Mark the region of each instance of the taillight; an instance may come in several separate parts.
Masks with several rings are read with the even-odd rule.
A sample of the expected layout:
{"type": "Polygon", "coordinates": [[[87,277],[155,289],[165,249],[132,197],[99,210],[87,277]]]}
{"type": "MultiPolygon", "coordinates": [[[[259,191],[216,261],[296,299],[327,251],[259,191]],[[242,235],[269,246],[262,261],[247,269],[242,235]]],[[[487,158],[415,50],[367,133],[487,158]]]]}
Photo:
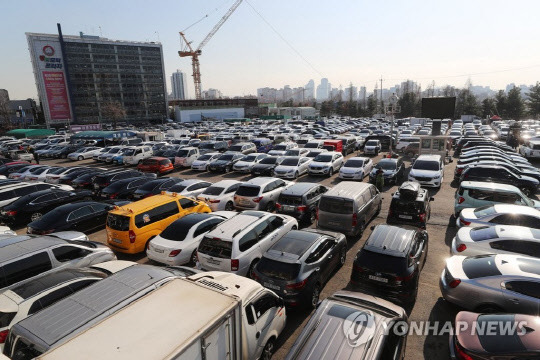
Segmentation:
{"type": "Polygon", "coordinates": [[[471,222],[469,221],[467,221],[462,218],[460,218],[460,223],[465,226],[467,226],[471,224],[471,222]]]}
{"type": "Polygon", "coordinates": [[[455,347],[456,353],[457,358],[461,360],[473,360],[473,358],[467,354],[465,352],[461,345],[458,343],[457,339],[454,339],[455,343],[455,347]]]}
{"type": "Polygon", "coordinates": [[[458,252],[462,252],[467,249],[467,246],[465,244],[461,244],[457,246],[456,249],[458,252]]]}
{"type": "Polygon", "coordinates": [[[457,174],[461,174],[463,172],[463,168],[456,168],[456,172],[457,174]]]}
{"type": "Polygon", "coordinates": [[[11,211],[7,211],[5,214],[8,216],[16,216],[17,212],[18,211],[12,210],[11,211]]]}
{"type": "Polygon", "coordinates": [[[256,202],[254,203],[259,203],[263,198],[264,197],[256,197],[258,198],[253,198],[252,201],[256,202]]]}
{"type": "Polygon", "coordinates": [[[452,288],[456,288],[461,282],[461,280],[459,279],[455,279],[453,280],[449,283],[450,288],[451,287],[452,288]]]}
{"type": "Polygon", "coordinates": [[[129,230],[128,235],[129,233],[129,237],[130,243],[135,243],[136,237],[136,235],[133,230],[129,230]]]}
{"type": "Polygon", "coordinates": [[[277,202],[275,206],[276,210],[280,210],[282,206],[280,206],[282,205],[278,203],[277,202]]]}
{"type": "Polygon", "coordinates": [[[286,285],[286,288],[291,289],[297,290],[302,289],[304,288],[307,283],[308,279],[309,278],[307,278],[302,281],[301,282],[292,284],[286,285]]]}
{"type": "Polygon", "coordinates": [[[357,215],[357,213],[354,213],[352,216],[352,227],[356,227],[358,222],[357,215]]]}
{"type": "Polygon", "coordinates": [[[303,206],[297,206],[297,210],[301,212],[303,212],[307,210],[307,206],[301,205],[303,206]]]}
{"type": "Polygon", "coordinates": [[[109,198],[111,199],[115,199],[118,195],[118,193],[111,193],[113,194],[109,194],[109,198]]]}
{"type": "Polygon", "coordinates": [[[404,277],[395,276],[395,280],[397,283],[406,282],[410,280],[414,277],[415,273],[416,270],[410,274],[404,277]]]}
{"type": "Polygon", "coordinates": [[[353,270],[359,272],[364,272],[365,270],[365,269],[356,263],[353,263],[353,270]]]}
{"type": "Polygon", "coordinates": [[[319,218],[319,210],[317,207],[316,214],[316,219],[318,222],[319,218]]]}
{"type": "Polygon", "coordinates": [[[215,200],[209,200],[210,203],[220,203],[220,200],[219,200],[213,199],[215,200]]]}
{"type": "Polygon", "coordinates": [[[231,259],[231,271],[238,271],[239,267],[239,260],[237,259],[231,259]]]}
{"type": "Polygon", "coordinates": [[[4,344],[8,336],[9,332],[9,330],[7,329],[0,332],[0,343],[4,344]]]}
{"type": "Polygon", "coordinates": [[[458,199],[458,204],[460,204],[464,202],[465,200],[465,198],[460,196],[458,199]]]}
{"type": "Polygon", "coordinates": [[[425,222],[426,218],[426,213],[421,213],[420,215],[419,213],[419,218],[421,222],[425,222]]]}
{"type": "Polygon", "coordinates": [[[181,253],[181,249],[175,249],[177,250],[172,250],[168,256],[170,257],[174,257],[180,254],[181,253]]]}

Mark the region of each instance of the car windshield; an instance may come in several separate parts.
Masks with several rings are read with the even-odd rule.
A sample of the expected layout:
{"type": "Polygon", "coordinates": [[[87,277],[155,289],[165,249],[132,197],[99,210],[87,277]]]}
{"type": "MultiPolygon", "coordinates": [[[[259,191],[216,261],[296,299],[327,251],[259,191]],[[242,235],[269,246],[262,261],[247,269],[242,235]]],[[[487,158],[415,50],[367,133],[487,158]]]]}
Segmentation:
{"type": "Polygon", "coordinates": [[[349,160],[345,163],[344,167],[350,167],[354,168],[363,167],[364,163],[364,161],[362,160],[349,160]]]}
{"type": "Polygon", "coordinates": [[[287,153],[286,151],[285,156],[298,156],[300,154],[300,150],[287,150],[287,153]]]}
{"type": "Polygon", "coordinates": [[[332,160],[332,155],[320,154],[316,156],[313,161],[316,162],[331,162],[332,160]]]}
{"type": "Polygon", "coordinates": [[[223,187],[211,186],[207,188],[202,192],[202,195],[211,195],[215,196],[219,195],[223,192],[224,188],[223,187]]]}
{"type": "Polygon", "coordinates": [[[110,228],[114,230],[121,231],[127,231],[129,230],[129,226],[130,218],[125,216],[110,213],[107,218],[107,223],[106,225],[110,228]]]}
{"type": "Polygon", "coordinates": [[[273,260],[263,257],[259,262],[256,269],[262,274],[271,278],[288,281],[294,280],[298,275],[300,268],[300,264],[290,263],[286,263],[278,261],[273,260]]]}
{"type": "Polygon", "coordinates": [[[319,203],[319,210],[327,212],[342,214],[353,214],[353,201],[349,199],[324,196],[321,199],[319,203]]]}
{"type": "Polygon", "coordinates": [[[486,205],[488,206],[479,207],[474,210],[474,214],[477,218],[481,218],[495,214],[496,214],[496,211],[494,206],[492,205],[486,205]]]}
{"type": "Polygon", "coordinates": [[[260,161],[260,164],[275,164],[277,160],[277,158],[273,157],[268,157],[260,161]]]}
{"type": "Polygon", "coordinates": [[[378,145],[378,142],[375,140],[370,140],[364,145],[367,146],[374,146],[378,145]]]}
{"type": "Polygon", "coordinates": [[[299,159],[297,158],[285,158],[280,165],[283,166],[297,166],[299,161],[299,159]]]}
{"type": "Polygon", "coordinates": [[[395,170],[396,169],[396,165],[397,163],[393,161],[386,161],[382,160],[377,164],[375,165],[375,169],[391,170],[395,170]]]}
{"type": "Polygon", "coordinates": [[[122,148],[112,148],[108,153],[110,154],[114,154],[119,152],[121,149],[122,148]]]}
{"type": "Polygon", "coordinates": [[[463,271],[468,278],[471,279],[482,277],[493,276],[500,276],[501,274],[495,262],[495,255],[481,255],[483,256],[472,257],[468,257],[464,259],[462,265],[463,271]]]}
{"type": "Polygon", "coordinates": [[[216,160],[221,161],[229,161],[233,159],[234,155],[235,154],[225,154],[221,156],[216,160]]]}
{"type": "Polygon", "coordinates": [[[420,170],[437,171],[439,170],[439,163],[438,161],[418,160],[416,160],[412,168],[416,170],[420,170]]]}
{"type": "Polygon", "coordinates": [[[123,155],[128,156],[130,156],[134,154],[135,150],[136,149],[126,149],[123,151],[123,155]]]}
{"type": "Polygon", "coordinates": [[[180,150],[176,153],[177,158],[178,157],[186,157],[188,155],[189,151],[190,150],[186,150],[182,149],[180,150]]]}
{"type": "Polygon", "coordinates": [[[249,155],[241,159],[241,161],[246,162],[254,162],[256,160],[257,156],[258,155],[249,155]]]}

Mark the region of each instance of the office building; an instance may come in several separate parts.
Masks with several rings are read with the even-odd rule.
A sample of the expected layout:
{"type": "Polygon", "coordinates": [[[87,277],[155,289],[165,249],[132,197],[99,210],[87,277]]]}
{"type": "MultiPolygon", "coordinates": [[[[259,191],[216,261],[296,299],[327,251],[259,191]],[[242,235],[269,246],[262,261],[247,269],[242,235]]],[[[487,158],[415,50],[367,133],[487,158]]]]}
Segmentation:
{"type": "Polygon", "coordinates": [[[176,72],[172,74],[171,79],[172,99],[185,100],[187,99],[187,83],[186,74],[178,69],[176,72]]]}
{"type": "Polygon", "coordinates": [[[62,126],[70,124],[91,124],[112,123],[112,117],[116,117],[118,122],[127,124],[136,123],[161,122],[167,115],[166,90],[162,47],[160,43],[112,40],[96,36],[89,36],[82,33],[78,36],[63,36],[51,34],[26,33],[40,102],[43,104],[44,116],[48,126],[62,126]]]}

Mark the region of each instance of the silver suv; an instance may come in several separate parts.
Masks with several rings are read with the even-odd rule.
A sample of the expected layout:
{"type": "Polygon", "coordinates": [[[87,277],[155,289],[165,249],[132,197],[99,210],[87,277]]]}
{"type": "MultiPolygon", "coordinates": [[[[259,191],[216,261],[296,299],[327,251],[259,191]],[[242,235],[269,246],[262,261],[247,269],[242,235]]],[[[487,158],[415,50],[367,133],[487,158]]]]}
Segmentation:
{"type": "Polygon", "coordinates": [[[248,181],[239,187],[234,196],[234,205],[236,209],[245,210],[265,210],[269,212],[273,212],[277,201],[281,192],[294,184],[293,182],[286,181],[281,179],[269,177],[258,177],[248,181]]]}

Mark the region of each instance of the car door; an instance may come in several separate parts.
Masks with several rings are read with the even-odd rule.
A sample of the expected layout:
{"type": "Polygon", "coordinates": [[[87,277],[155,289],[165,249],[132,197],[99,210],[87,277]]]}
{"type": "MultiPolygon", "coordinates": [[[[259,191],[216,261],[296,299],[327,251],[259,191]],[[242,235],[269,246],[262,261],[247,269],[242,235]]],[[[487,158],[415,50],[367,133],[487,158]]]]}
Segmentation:
{"type": "Polygon", "coordinates": [[[321,272],[321,281],[325,283],[331,276],[336,267],[339,260],[339,255],[337,252],[337,242],[333,239],[328,238],[322,241],[320,246],[321,260],[320,266],[321,272]]]}
{"type": "Polygon", "coordinates": [[[93,213],[91,228],[92,230],[101,229],[105,227],[106,220],[108,213],[108,212],[113,206],[108,204],[102,203],[94,203],[91,205],[93,213]]]}
{"type": "Polygon", "coordinates": [[[69,215],[68,220],[70,230],[72,230],[84,232],[93,229],[96,225],[95,223],[94,212],[91,206],[87,205],[75,210],[69,215]]]}
{"type": "Polygon", "coordinates": [[[51,252],[58,265],[59,268],[74,268],[87,267],[93,264],[93,260],[99,255],[92,253],[91,250],[82,248],[82,247],[71,245],[60,245],[62,246],[55,247],[51,249],[51,252]]]}
{"type": "Polygon", "coordinates": [[[284,317],[281,311],[278,298],[273,294],[267,291],[263,291],[245,307],[247,327],[246,328],[246,333],[248,349],[248,359],[258,359],[261,355],[270,333],[275,327],[279,326],[278,322],[283,321],[284,317]]]}
{"type": "Polygon", "coordinates": [[[500,283],[504,296],[504,310],[511,313],[521,313],[536,314],[540,305],[540,282],[527,279],[528,280],[512,280],[500,283]]]}
{"type": "Polygon", "coordinates": [[[300,174],[307,173],[309,163],[309,159],[305,158],[301,158],[303,159],[300,159],[300,167],[299,172],[300,174]]]}

